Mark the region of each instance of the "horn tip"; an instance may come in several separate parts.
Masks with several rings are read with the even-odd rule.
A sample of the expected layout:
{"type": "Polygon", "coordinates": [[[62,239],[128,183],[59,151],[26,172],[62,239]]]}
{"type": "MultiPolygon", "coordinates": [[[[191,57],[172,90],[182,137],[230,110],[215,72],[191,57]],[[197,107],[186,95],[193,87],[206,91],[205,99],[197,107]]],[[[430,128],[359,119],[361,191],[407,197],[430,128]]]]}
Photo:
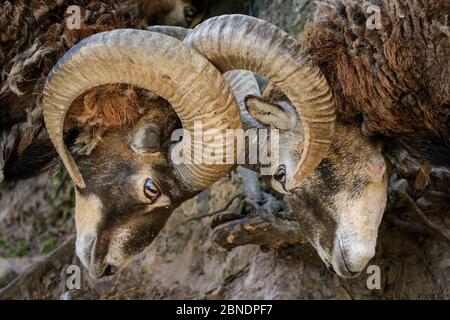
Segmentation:
{"type": "Polygon", "coordinates": [[[76,176],[72,178],[75,184],[78,188],[82,189],[86,188],[86,185],[83,178],[81,177],[76,177],[76,176]]]}

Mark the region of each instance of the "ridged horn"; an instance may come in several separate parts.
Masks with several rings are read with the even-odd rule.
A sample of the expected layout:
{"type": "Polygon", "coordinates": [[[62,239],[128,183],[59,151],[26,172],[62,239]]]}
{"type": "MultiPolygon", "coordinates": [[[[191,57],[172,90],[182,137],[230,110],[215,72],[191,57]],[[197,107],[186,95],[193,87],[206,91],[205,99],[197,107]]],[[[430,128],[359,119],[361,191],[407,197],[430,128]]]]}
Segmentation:
{"type": "Polygon", "coordinates": [[[245,105],[245,98],[250,95],[255,96],[261,96],[261,92],[257,81],[253,73],[249,71],[243,70],[236,70],[232,71],[228,71],[223,75],[225,79],[230,86],[235,96],[239,106],[243,123],[247,126],[254,128],[260,128],[262,127],[258,121],[250,115],[245,105]]]}
{"type": "MultiPolygon", "coordinates": [[[[63,126],[66,113],[74,99],[90,88],[111,83],[127,83],[155,92],[171,104],[181,120],[184,130],[192,134],[195,121],[202,120],[204,133],[211,129],[224,135],[226,129],[240,128],[241,124],[238,105],[228,85],[217,69],[205,58],[192,49],[185,46],[178,40],[162,34],[142,30],[121,29],[94,35],[85,39],[68,51],[53,68],[48,77],[44,92],[44,118],[49,136],[75,184],[81,188],[85,187],[85,183],[78,168],[63,139],[63,126]]],[[[194,162],[195,164],[180,164],[174,165],[176,173],[185,186],[192,190],[202,190],[228,173],[233,164],[207,164],[194,162]]],[[[229,148],[226,141],[214,138],[214,133],[204,134],[200,144],[202,148],[229,148]]],[[[181,148],[190,139],[184,139],[176,145],[181,148]]],[[[186,146],[192,151],[192,145],[186,146]]]]}
{"type": "MultiPolygon", "coordinates": [[[[224,76],[236,97],[244,124],[253,127],[259,127],[261,126],[248,112],[245,106],[245,97],[249,95],[257,96],[261,96],[259,85],[255,77],[252,72],[245,70],[234,70],[225,73],[224,76]]],[[[193,29],[176,26],[157,25],[148,27],[147,30],[164,34],[175,38],[182,41],[191,33],[193,29]]]]}
{"type": "Polygon", "coordinates": [[[156,25],[147,28],[148,31],[164,34],[175,38],[181,41],[183,41],[185,38],[193,29],[192,29],[176,26],[156,25]]]}
{"type": "Polygon", "coordinates": [[[253,17],[241,15],[227,15],[212,18],[199,25],[185,38],[184,43],[194,48],[208,59],[222,72],[237,69],[249,70],[267,77],[283,91],[295,107],[302,119],[305,138],[301,160],[292,176],[286,183],[286,189],[291,190],[297,187],[305,177],[313,171],[327,153],[333,137],[335,125],[336,113],[330,88],[324,76],[316,65],[302,53],[301,47],[297,41],[279,28],[265,21],[253,17]]]}

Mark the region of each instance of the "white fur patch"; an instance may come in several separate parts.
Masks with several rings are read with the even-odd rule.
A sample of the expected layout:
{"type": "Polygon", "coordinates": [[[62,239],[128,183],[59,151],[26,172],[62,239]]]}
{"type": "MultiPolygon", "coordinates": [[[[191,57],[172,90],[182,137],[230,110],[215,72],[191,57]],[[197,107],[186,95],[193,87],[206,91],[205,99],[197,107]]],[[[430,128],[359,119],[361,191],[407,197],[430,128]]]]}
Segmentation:
{"type": "Polygon", "coordinates": [[[86,197],[82,196],[76,191],[75,218],[77,232],[76,251],[78,256],[85,267],[89,269],[92,247],[96,238],[96,234],[98,226],[101,220],[102,212],[102,204],[99,198],[93,194],[86,197]]]}
{"type": "Polygon", "coordinates": [[[337,228],[336,232],[337,236],[335,240],[336,244],[333,256],[340,256],[342,250],[348,264],[354,272],[358,272],[362,270],[375,253],[378,231],[384,212],[387,200],[387,177],[385,175],[381,182],[369,184],[364,190],[363,194],[357,199],[353,199],[348,193],[340,193],[336,196],[335,203],[337,207],[337,228]]]}

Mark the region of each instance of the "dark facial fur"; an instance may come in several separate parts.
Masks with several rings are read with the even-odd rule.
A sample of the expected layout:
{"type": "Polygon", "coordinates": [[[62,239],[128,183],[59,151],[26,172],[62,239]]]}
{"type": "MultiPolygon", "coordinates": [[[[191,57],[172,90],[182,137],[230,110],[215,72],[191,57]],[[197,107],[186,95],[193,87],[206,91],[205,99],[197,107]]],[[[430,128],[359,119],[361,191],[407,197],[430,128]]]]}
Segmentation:
{"type": "MultiPolygon", "coordinates": [[[[386,203],[387,183],[386,165],[381,152],[381,144],[373,138],[365,137],[358,126],[346,124],[338,121],[333,141],[327,156],[323,159],[314,172],[286,197],[307,238],[316,249],[326,264],[342,276],[349,277],[361,272],[370,258],[374,255],[378,229],[386,203]]],[[[280,143],[288,149],[303,145],[304,136],[301,127],[301,118],[293,129],[286,131],[280,131],[280,143]]],[[[287,108],[285,104],[290,103],[278,88],[272,86],[268,88],[263,99],[268,103],[280,106],[284,104],[285,119],[289,113],[294,120],[297,116],[293,108],[287,108]]],[[[280,162],[287,164],[292,163],[297,164],[301,157],[301,149],[297,152],[280,153],[280,162]]],[[[277,126],[277,120],[272,118],[272,125],[277,126]]]]}

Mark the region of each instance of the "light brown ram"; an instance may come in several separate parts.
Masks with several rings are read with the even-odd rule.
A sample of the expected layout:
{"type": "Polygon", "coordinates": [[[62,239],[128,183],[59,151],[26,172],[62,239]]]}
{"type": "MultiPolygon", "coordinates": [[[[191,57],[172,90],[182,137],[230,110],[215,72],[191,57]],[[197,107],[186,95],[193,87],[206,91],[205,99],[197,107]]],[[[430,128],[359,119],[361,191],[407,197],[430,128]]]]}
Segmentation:
{"type": "MultiPolygon", "coordinates": [[[[279,167],[274,166],[271,181],[272,188],[286,194],[307,238],[317,249],[324,261],[341,275],[350,276],[359,273],[374,254],[378,229],[386,202],[387,185],[386,172],[386,159],[399,169],[412,165],[450,167],[449,129],[448,125],[450,49],[448,26],[449,5],[440,1],[413,2],[407,1],[319,1],[315,21],[310,23],[300,38],[303,48],[292,46],[306,57],[310,64],[318,66],[330,86],[338,117],[330,150],[320,155],[312,174],[303,179],[296,170],[310,138],[304,132],[303,115],[296,116],[296,102],[290,99],[286,89],[276,84],[269,88],[263,99],[249,97],[246,103],[249,110],[260,122],[285,131],[284,139],[293,136],[289,141],[284,140],[279,167]],[[377,28],[366,27],[373,11],[366,10],[373,4],[380,9],[381,26],[377,28]]],[[[261,72],[258,65],[246,64],[245,55],[260,55],[268,51],[259,52],[250,45],[257,40],[245,42],[250,30],[264,36],[268,27],[254,19],[245,23],[243,17],[213,18],[201,26],[204,31],[204,42],[197,39],[193,46],[222,70],[241,68],[261,72]],[[231,56],[226,66],[219,57],[231,56]],[[207,33],[214,35],[214,39],[208,39],[207,33]],[[219,52],[219,44],[227,43],[219,52]]],[[[224,247],[232,247],[227,239],[237,239],[236,229],[246,233],[244,226],[250,218],[244,217],[240,227],[237,221],[216,230],[217,241],[224,247]]],[[[250,242],[251,235],[241,237],[250,242]]],[[[261,239],[257,233],[254,239],[261,239]]],[[[223,222],[230,223],[226,217],[223,222]]]]}
{"type": "MultiPolygon", "coordinates": [[[[354,0],[320,1],[314,22],[309,23],[300,37],[302,48],[293,46],[313,65],[317,66],[326,79],[333,94],[333,102],[338,118],[330,150],[319,156],[318,165],[306,179],[296,179],[294,184],[290,183],[296,176],[295,166],[300,160],[302,142],[307,146],[310,137],[299,130],[300,140],[293,139],[301,148],[287,148],[288,152],[282,159],[280,171],[274,171],[272,187],[287,194],[287,198],[307,238],[317,249],[323,260],[342,276],[352,276],[361,271],[374,253],[379,225],[386,201],[386,159],[400,170],[411,165],[450,167],[449,105],[450,101],[450,39],[448,20],[450,9],[449,3],[440,1],[362,1],[354,0]],[[381,26],[370,29],[367,24],[374,12],[369,10],[370,4],[380,10],[381,26]]],[[[297,105],[285,89],[275,83],[273,90],[268,90],[265,99],[248,98],[246,107],[263,123],[282,128],[295,117],[292,111],[297,105]]],[[[205,26],[205,31],[215,35],[216,44],[212,39],[207,45],[198,42],[195,47],[217,65],[222,67],[222,63],[216,61],[218,43],[225,43],[231,48],[235,38],[245,55],[259,55],[264,53],[243,45],[245,36],[238,33],[241,17],[230,18],[233,22],[228,25],[219,18],[205,26]]],[[[234,221],[216,229],[216,235],[221,245],[227,246],[237,238],[251,243],[252,239],[245,227],[250,223],[251,217],[244,217],[241,222],[234,221]],[[239,232],[248,233],[240,237],[239,232]]],[[[257,29],[257,22],[242,25],[243,32],[256,30],[263,35],[265,29],[257,29]]],[[[259,73],[258,67],[253,65],[243,66],[240,60],[236,65],[259,73]]],[[[276,226],[262,225],[262,230],[276,229],[276,226]]],[[[284,241],[287,235],[292,234],[292,230],[286,230],[284,241]]],[[[229,55],[236,57],[237,48],[229,55]]],[[[254,239],[261,239],[260,234],[254,234],[254,239]]],[[[301,113],[299,121],[306,121],[301,113]]]]}

